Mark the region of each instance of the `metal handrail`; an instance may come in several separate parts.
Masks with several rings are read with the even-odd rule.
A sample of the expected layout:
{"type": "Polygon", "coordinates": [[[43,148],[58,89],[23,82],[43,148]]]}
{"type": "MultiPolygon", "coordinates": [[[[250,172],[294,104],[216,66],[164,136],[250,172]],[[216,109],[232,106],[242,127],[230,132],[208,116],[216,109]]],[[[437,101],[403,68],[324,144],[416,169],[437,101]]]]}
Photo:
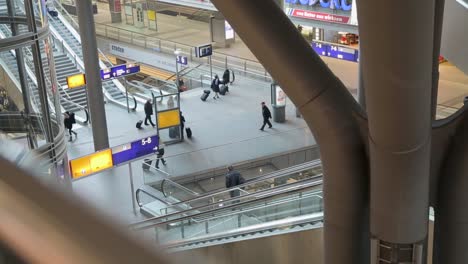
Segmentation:
{"type": "Polygon", "coordinates": [[[135,196],[136,195],[137,204],[141,207],[143,206],[143,203],[141,203],[139,193],[142,192],[155,199],[161,202],[162,202],[167,205],[172,205],[172,204],[168,202],[163,200],[147,191],[141,188],[137,189],[135,196]]]}
{"type": "Polygon", "coordinates": [[[250,234],[259,232],[264,230],[284,228],[286,226],[295,226],[302,225],[308,223],[320,222],[323,221],[323,211],[315,213],[299,216],[258,224],[246,227],[238,228],[211,235],[207,235],[199,237],[186,239],[183,240],[165,244],[162,246],[165,248],[176,248],[207,241],[210,240],[215,240],[227,237],[238,237],[246,234],[250,234]]]}
{"type": "MultiPolygon", "coordinates": [[[[247,208],[242,208],[242,213],[246,213],[252,211],[254,211],[260,209],[265,209],[269,207],[276,206],[308,198],[313,197],[317,197],[321,200],[322,200],[322,196],[321,196],[316,193],[321,193],[321,191],[316,191],[314,192],[309,194],[305,194],[299,197],[288,197],[284,199],[281,199],[275,200],[270,203],[266,202],[261,205],[250,207],[246,209],[247,208]]],[[[193,222],[198,223],[209,221],[217,219],[231,216],[236,215],[238,215],[238,212],[230,210],[228,210],[228,212],[224,214],[218,214],[214,215],[213,213],[208,216],[210,217],[204,218],[195,218],[194,217],[193,222]]],[[[221,210],[225,209],[221,207],[217,209],[221,210]]]]}
{"type": "Polygon", "coordinates": [[[188,188],[177,183],[169,179],[163,179],[161,183],[161,188],[162,192],[166,198],[167,197],[168,197],[164,189],[165,182],[169,182],[172,185],[192,195],[199,196],[200,196],[200,194],[192,190],[188,189],[188,188]]]}
{"type": "MultiPolygon", "coordinates": [[[[257,177],[242,184],[232,188],[212,191],[191,199],[174,203],[169,207],[173,207],[182,204],[188,204],[215,196],[225,192],[229,192],[238,188],[242,189],[250,185],[265,181],[279,177],[283,177],[290,174],[296,173],[303,170],[315,168],[321,165],[321,160],[315,160],[315,161],[304,163],[300,165],[294,166],[281,170],[275,171],[259,177],[257,177]]],[[[309,179],[314,179],[322,176],[320,175],[315,175],[309,179]]]]}
{"type": "Polygon", "coordinates": [[[220,205],[223,204],[222,209],[230,209],[241,205],[245,205],[271,198],[273,196],[283,196],[309,188],[316,187],[322,185],[322,180],[315,180],[307,179],[309,180],[300,181],[275,188],[275,193],[271,190],[267,190],[249,194],[244,196],[234,198],[207,205],[191,208],[182,212],[178,212],[170,213],[166,215],[158,217],[154,217],[129,225],[129,228],[136,230],[142,230],[158,226],[164,224],[168,224],[181,221],[203,215],[212,213],[220,209],[220,205]],[[181,217],[169,220],[168,219],[172,216],[176,216],[179,215],[185,215],[181,217]],[[244,200],[248,198],[254,198],[253,200],[241,201],[238,200],[240,199],[244,200]],[[264,194],[268,193],[270,195],[265,195],[259,198],[258,195],[263,193],[264,194]],[[232,203],[229,205],[223,205],[234,201],[240,201],[237,203],[232,203]],[[199,210],[205,208],[212,208],[203,212],[199,210]],[[186,215],[189,211],[197,212],[194,214],[186,215]],[[153,223],[159,220],[163,220],[163,222],[153,223]]]}

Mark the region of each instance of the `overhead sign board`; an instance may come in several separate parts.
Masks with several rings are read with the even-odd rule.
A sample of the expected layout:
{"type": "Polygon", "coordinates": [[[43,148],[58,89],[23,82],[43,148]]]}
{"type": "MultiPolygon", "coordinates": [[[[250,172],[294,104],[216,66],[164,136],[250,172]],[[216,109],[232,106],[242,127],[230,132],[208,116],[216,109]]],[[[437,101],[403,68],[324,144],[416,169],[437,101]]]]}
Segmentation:
{"type": "Polygon", "coordinates": [[[112,148],[112,154],[114,166],[142,157],[156,152],[158,148],[159,144],[159,139],[157,135],[144,138],[125,144],[117,146],[112,148]]]}
{"type": "Polygon", "coordinates": [[[72,179],[77,179],[111,168],[154,153],[158,150],[159,144],[159,139],[158,135],[150,136],[108,149],[90,154],[76,159],[70,160],[69,163],[72,179]]]}
{"type": "Polygon", "coordinates": [[[211,56],[213,51],[212,46],[211,44],[204,44],[206,45],[197,46],[195,47],[195,51],[196,57],[203,58],[201,57],[211,56]]]}
{"type": "Polygon", "coordinates": [[[86,85],[86,81],[85,74],[81,73],[79,74],[74,75],[66,77],[67,84],[69,89],[78,88],[86,85]]]}
{"type": "Polygon", "coordinates": [[[93,153],[70,161],[70,166],[71,174],[73,179],[77,179],[88,175],[94,173],[113,167],[113,163],[111,149],[107,149],[102,151],[93,153]]]}
{"type": "Polygon", "coordinates": [[[137,73],[140,71],[140,65],[136,64],[124,64],[120,65],[114,66],[113,67],[105,69],[100,69],[101,79],[104,81],[129,75],[137,73]]]}

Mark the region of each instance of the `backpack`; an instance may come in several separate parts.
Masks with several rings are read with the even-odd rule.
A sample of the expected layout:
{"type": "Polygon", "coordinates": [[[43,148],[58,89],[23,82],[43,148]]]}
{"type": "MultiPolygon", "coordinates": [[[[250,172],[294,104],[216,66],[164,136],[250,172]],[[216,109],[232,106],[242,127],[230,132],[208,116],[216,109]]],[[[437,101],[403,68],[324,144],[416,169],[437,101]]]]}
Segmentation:
{"type": "Polygon", "coordinates": [[[72,124],[75,124],[76,122],[75,118],[75,114],[73,113],[71,113],[70,116],[70,120],[72,124]]]}

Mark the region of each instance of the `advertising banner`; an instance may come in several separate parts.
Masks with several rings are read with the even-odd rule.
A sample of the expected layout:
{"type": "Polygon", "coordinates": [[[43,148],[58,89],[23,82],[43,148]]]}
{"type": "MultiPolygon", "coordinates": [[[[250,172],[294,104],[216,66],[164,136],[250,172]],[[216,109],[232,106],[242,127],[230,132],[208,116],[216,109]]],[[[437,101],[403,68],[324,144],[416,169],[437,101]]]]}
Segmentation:
{"type": "Polygon", "coordinates": [[[355,0],[286,0],[285,2],[287,15],[294,17],[313,20],[322,21],[333,23],[357,25],[357,14],[355,6],[355,0]]]}
{"type": "Polygon", "coordinates": [[[344,16],[336,15],[325,13],[310,11],[298,9],[291,9],[290,17],[291,16],[301,18],[316,20],[330,22],[335,23],[348,24],[350,20],[350,16],[344,16]]]}

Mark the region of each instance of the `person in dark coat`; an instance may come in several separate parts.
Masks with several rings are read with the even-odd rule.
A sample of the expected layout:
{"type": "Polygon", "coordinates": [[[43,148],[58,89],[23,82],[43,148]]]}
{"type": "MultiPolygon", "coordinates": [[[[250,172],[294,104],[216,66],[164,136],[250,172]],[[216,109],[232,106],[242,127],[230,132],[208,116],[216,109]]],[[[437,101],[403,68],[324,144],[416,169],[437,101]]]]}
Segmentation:
{"type": "Polygon", "coordinates": [[[157,153],[156,165],[155,166],[158,170],[159,168],[159,161],[161,160],[164,166],[165,164],[166,166],[166,162],[163,157],[165,153],[164,146],[165,148],[165,144],[161,141],[158,148],[157,153]]]}
{"type": "Polygon", "coordinates": [[[220,92],[219,85],[220,85],[220,81],[218,75],[215,75],[215,77],[212,82],[211,84],[211,88],[215,94],[216,95],[212,98],[215,99],[220,98],[218,93],[220,92]]]}
{"type": "Polygon", "coordinates": [[[144,106],[145,115],[146,115],[144,123],[147,127],[149,125],[148,123],[148,119],[151,124],[153,128],[155,125],[152,121],[151,115],[152,117],[153,113],[153,106],[151,102],[151,100],[147,100],[147,101],[144,106]]]}
{"type": "Polygon", "coordinates": [[[69,141],[72,141],[72,134],[76,135],[75,136],[76,139],[77,137],[77,133],[72,130],[73,128],[73,124],[76,123],[74,115],[74,113],[71,113],[67,111],[67,112],[64,113],[64,125],[67,130],[68,128],[69,136],[69,141]]]}
{"type": "Polygon", "coordinates": [[[228,69],[227,68],[224,72],[223,77],[222,75],[223,80],[223,84],[226,85],[230,82],[230,73],[228,69]]]}
{"type": "Polygon", "coordinates": [[[272,128],[272,124],[270,123],[269,119],[272,118],[271,113],[267,106],[266,106],[265,102],[263,102],[261,103],[262,107],[263,123],[263,124],[260,130],[263,131],[266,124],[270,125],[269,126],[269,128],[272,128]]]}
{"type": "Polygon", "coordinates": [[[184,125],[185,121],[185,117],[182,115],[182,111],[180,111],[180,118],[181,134],[181,138],[184,139],[184,131],[185,123],[184,125]]]}
{"type": "MultiPolygon", "coordinates": [[[[227,189],[235,187],[244,183],[245,181],[241,174],[238,171],[234,170],[233,166],[229,166],[228,168],[228,172],[226,175],[226,180],[225,185],[227,189]]],[[[238,189],[236,190],[234,190],[230,191],[230,196],[232,197],[236,197],[240,196],[240,190],[238,189]]]]}

